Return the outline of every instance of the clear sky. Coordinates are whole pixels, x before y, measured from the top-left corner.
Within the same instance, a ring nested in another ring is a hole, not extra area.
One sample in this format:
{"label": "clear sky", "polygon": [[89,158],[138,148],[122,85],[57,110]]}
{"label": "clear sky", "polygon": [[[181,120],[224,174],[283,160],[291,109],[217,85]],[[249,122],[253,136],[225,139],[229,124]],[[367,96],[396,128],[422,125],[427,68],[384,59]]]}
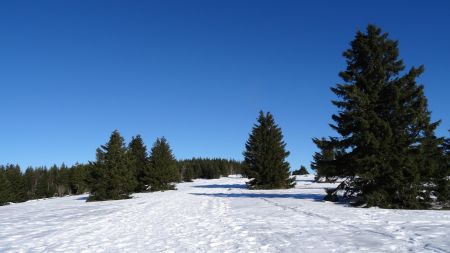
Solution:
{"label": "clear sky", "polygon": [[95,149],[106,142],[113,129],[118,129],[129,142],[132,135],[141,134],[149,147],[157,136],[166,136],[177,158],[189,158],[194,156],[242,159],[244,144],[260,110],[271,111],[284,133],[290,155],[289,161],[293,170],[303,164],[309,166],[315,147],[310,139],[334,134],[328,125],[335,109],[329,101],[335,97],[329,88],[339,82],[338,72],[346,67],[342,52],[347,49],[356,31],[373,22],[400,42],[400,53],[408,67],[424,64],[427,69],[419,81],[424,84],[433,119],[443,119],[437,135],[447,135],[450,128],[450,1],[308,1],[178,1],[20,1],[0,1],[0,164],[17,163],[23,166],[83,162],[95,159]]}

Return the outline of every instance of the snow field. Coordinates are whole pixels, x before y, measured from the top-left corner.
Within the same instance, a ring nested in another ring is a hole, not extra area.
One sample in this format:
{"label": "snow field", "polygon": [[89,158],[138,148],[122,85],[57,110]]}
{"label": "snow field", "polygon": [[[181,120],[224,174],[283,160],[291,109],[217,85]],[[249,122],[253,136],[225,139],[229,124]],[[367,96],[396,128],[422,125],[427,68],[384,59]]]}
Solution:
{"label": "snow field", "polygon": [[245,189],[246,178],[232,177],[210,180],[196,180],[192,183],[177,184],[178,191],[133,194],[133,199],[101,202],[85,202],[87,195],[40,200],[0,207],[0,252],[365,252],[450,252],[450,211],[389,210],[376,208],[363,209],[322,201],[325,186],[330,188],[331,184],[319,184],[312,182],[312,176],[298,176],[296,188],[287,190],[263,190],[253,191]]}

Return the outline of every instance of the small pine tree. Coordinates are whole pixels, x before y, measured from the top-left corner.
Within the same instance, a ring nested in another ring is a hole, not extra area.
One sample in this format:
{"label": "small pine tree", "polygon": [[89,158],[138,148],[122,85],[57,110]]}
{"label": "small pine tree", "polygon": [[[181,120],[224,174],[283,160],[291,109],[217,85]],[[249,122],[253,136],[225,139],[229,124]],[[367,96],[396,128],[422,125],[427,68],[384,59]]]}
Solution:
{"label": "small pine tree", "polygon": [[128,148],[128,153],[131,165],[131,169],[132,169],[135,175],[137,181],[137,185],[135,191],[140,192],[146,190],[144,178],[145,174],[144,173],[149,161],[148,162],[147,150],[142,139],[140,135],[135,136],[137,137],[132,137],[131,141]]}
{"label": "small pine tree", "polygon": [[152,147],[150,157],[150,161],[145,172],[144,182],[149,186],[147,190],[153,191],[170,190],[175,189],[172,183],[180,181],[180,174],[177,166],[177,162],[167,141],[164,137],[157,139]]}
{"label": "small pine tree", "polygon": [[194,173],[192,168],[188,167],[182,167],[181,169],[182,177],[184,182],[191,182],[194,180],[192,180],[194,176]]}
{"label": "small pine tree", "polygon": [[292,175],[308,175],[309,173],[306,168],[306,167],[302,165],[299,169],[292,172]]}
{"label": "small pine tree", "polygon": [[87,201],[93,201],[112,200],[128,198],[135,188],[136,186],[136,180],[133,172],[131,168],[123,138],[116,129],[112,134],[108,143],[100,148],[97,149],[97,159],[95,163],[92,163],[92,167],[89,180],[91,193]]}
{"label": "small pine tree", "polygon": [[269,112],[265,114],[261,111],[260,112],[259,117],[245,145],[246,149],[243,154],[245,159],[244,163],[245,169],[245,173],[251,180],[249,184],[250,189],[270,189],[291,188],[295,185],[294,178],[290,178],[289,165],[285,160],[289,153],[289,152],[285,150],[286,145],[283,139],[282,131],[275,123],[273,116]]}

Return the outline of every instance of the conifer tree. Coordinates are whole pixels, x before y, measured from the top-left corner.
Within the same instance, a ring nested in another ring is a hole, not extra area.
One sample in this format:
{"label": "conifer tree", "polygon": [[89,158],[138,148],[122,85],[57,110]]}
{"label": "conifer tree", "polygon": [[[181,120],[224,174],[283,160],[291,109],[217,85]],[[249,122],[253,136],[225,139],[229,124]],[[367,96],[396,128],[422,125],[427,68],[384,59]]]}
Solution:
{"label": "conifer tree", "polygon": [[10,182],[9,181],[6,176],[6,172],[3,166],[0,166],[0,206],[3,205],[4,205],[11,201],[12,197],[11,196],[12,191]]}
{"label": "conifer tree", "polygon": [[398,42],[388,38],[388,34],[373,25],[368,25],[366,33],[358,31],[349,49],[343,54],[347,61],[347,69],[339,73],[344,82],[331,89],[340,98],[332,103],[339,108],[339,113],[332,116],[336,124],[330,125],[341,136],[324,140],[314,140],[322,151],[315,156],[315,166],[326,176],[338,176],[347,178],[337,189],[343,189],[346,197],[352,198],[356,204],[363,204],[392,208],[417,208],[424,207],[429,199],[424,188],[434,170],[436,159],[428,160],[432,156],[426,155],[433,153],[437,146],[442,140],[434,136],[434,130],[440,122],[431,122],[422,85],[418,85],[415,80],[424,70],[423,66],[411,69],[402,75],[404,68],[403,61],[399,59]]}
{"label": "conifer tree", "polygon": [[89,191],[88,185],[87,180],[88,182],[88,172],[92,169],[92,165],[90,164],[78,164],[78,163],[71,167],[70,174],[70,188],[72,193],[75,194],[82,194],[88,191]]}
{"label": "conifer tree", "polygon": [[246,149],[243,154],[245,159],[244,163],[245,173],[251,180],[249,184],[250,189],[268,189],[291,188],[295,185],[294,178],[290,178],[289,165],[285,159],[290,153],[284,149],[286,145],[283,139],[282,131],[275,123],[273,116],[269,112],[264,114],[261,110],[256,124],[254,126],[245,146]]}
{"label": "conifer tree", "polygon": [[337,148],[336,141],[335,137],[330,139],[332,140],[314,138],[313,141],[317,146],[319,148],[319,152],[316,152],[313,157],[313,161],[311,164],[311,168],[316,171],[316,175],[315,180],[320,182],[323,178],[325,182],[335,182],[339,176],[343,175],[343,171],[338,171],[339,166],[336,166],[337,160],[342,161],[342,159],[335,159],[339,156],[345,154],[345,151]]}
{"label": "conifer tree", "polygon": [[438,201],[440,202],[442,207],[446,208],[450,208],[450,138],[446,138],[444,143],[440,146],[443,156],[440,157],[441,159],[438,167],[433,176],[432,184],[431,185],[435,186],[434,192],[436,193]]}
{"label": "conifer tree", "polygon": [[310,173],[307,170],[305,166],[301,165],[301,167],[299,169],[292,172],[292,175],[307,175]]}
{"label": "conifer tree", "polygon": [[149,161],[148,162],[147,150],[142,139],[140,135],[135,136],[137,137],[132,137],[131,141],[128,148],[128,153],[132,169],[135,175],[137,181],[137,185],[135,191],[139,192],[145,190],[145,184],[144,178],[145,174],[144,173]]}
{"label": "conifer tree", "polygon": [[67,194],[71,194],[70,181],[70,169],[63,163],[59,168],[57,174],[56,181],[55,179],[56,189],[57,195],[61,197]]}
{"label": "conifer tree", "polygon": [[49,171],[48,172],[48,196],[50,197],[56,195],[57,195],[57,191],[58,183],[57,181],[59,176],[59,172],[60,172],[58,167],[55,163],[55,165],[51,166]]}
{"label": "conifer tree", "polygon": [[168,143],[166,139],[163,137],[157,139],[153,145],[150,156],[150,161],[147,168],[144,182],[146,182],[149,187],[149,191],[154,191],[169,190],[174,189],[174,185],[172,183],[181,181],[180,174],[178,169],[176,160]]}
{"label": "conifer tree", "polygon": [[112,134],[108,143],[105,145],[97,149],[97,159],[95,163],[92,163],[92,167],[89,180],[90,184],[90,194],[89,201],[111,200],[129,198],[129,195],[132,193],[136,186],[136,180],[129,161],[126,151],[125,143],[123,138],[116,129]]}
{"label": "conifer tree", "polygon": [[39,167],[34,170],[35,175],[35,179],[36,185],[35,198],[43,198],[52,197],[50,190],[49,180],[47,168],[45,167]]}
{"label": "conifer tree", "polygon": [[36,195],[36,191],[37,181],[36,174],[33,168],[32,167],[28,167],[25,172],[24,175],[24,181],[27,198],[28,199],[34,199]]}
{"label": "conifer tree", "polygon": [[10,194],[9,201],[12,202],[22,202],[26,200],[26,195],[25,184],[23,176],[19,166],[17,165],[7,165],[6,167],[5,174],[6,178],[10,185]]}
{"label": "conifer tree", "polygon": [[194,180],[192,180],[194,176],[194,173],[192,168],[188,167],[182,167],[180,171],[181,171],[183,181],[186,182],[191,182]]}

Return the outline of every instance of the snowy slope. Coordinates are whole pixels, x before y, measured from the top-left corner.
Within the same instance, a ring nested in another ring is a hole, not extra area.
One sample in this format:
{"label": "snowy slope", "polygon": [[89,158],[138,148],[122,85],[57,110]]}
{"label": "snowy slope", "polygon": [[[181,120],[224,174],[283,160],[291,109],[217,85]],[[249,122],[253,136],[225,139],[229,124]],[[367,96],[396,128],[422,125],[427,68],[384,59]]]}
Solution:
{"label": "snowy slope", "polygon": [[0,252],[270,252],[450,252],[450,211],[418,211],[351,208],[344,205],[320,201],[324,195],[323,187],[328,185],[312,183],[311,177],[298,177],[296,189],[264,191],[250,191],[244,188],[245,179],[233,177],[214,180],[197,180],[192,183],[180,183],[177,191],[135,194],[133,199],[127,200],[85,203],[86,196],[75,196],[35,201],[0,207]]}

